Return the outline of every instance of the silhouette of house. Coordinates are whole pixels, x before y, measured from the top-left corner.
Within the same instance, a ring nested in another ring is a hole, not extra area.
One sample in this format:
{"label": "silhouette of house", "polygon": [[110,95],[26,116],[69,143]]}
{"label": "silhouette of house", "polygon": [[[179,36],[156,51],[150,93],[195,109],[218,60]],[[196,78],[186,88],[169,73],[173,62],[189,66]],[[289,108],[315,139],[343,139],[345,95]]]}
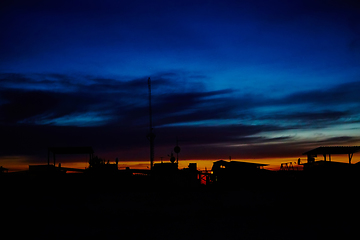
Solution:
{"label": "silhouette of house", "polygon": [[212,171],[214,172],[221,171],[236,171],[234,172],[243,171],[251,171],[256,170],[263,169],[263,167],[269,165],[267,164],[263,164],[247,162],[233,161],[229,161],[229,162],[222,160],[220,160],[213,163]]}
{"label": "silhouette of house", "polygon": [[53,164],[55,167],[55,163],[56,155],[59,154],[88,154],[89,156],[89,163],[90,163],[92,158],[93,158],[94,151],[93,151],[92,147],[49,147],[48,150],[48,166],[50,163],[50,155],[52,152],[53,156]]}
{"label": "silhouette of house", "polygon": [[[61,167],[61,163],[58,164],[58,167],[56,167],[56,155],[61,154],[88,154],[89,156],[89,164],[93,158],[93,154],[94,152],[92,148],[90,147],[49,147],[48,150],[48,160],[47,165],[29,165],[29,172],[32,174],[51,174],[66,173],[66,171],[76,171],[83,172],[83,170],[81,169],[69,168],[65,168]],[[51,153],[53,157],[53,165],[50,165],[50,157]]]}
{"label": "silhouette of house", "polygon": [[177,173],[178,171],[178,165],[177,163],[173,163],[169,162],[171,163],[157,163],[153,165],[152,174],[157,175],[173,175]]}
{"label": "silhouette of house", "polygon": [[185,168],[181,170],[179,170],[180,179],[181,183],[185,186],[196,186],[200,185],[201,182],[200,173],[201,175],[200,171],[197,170],[197,164],[195,163],[189,163],[188,168]]}
{"label": "silhouette of house", "polygon": [[233,161],[228,161],[220,160],[213,163],[212,170],[212,181],[218,183],[230,185],[242,183],[251,184],[261,179],[265,170],[263,167],[269,164],[263,164],[247,162]]}
{"label": "silhouette of house", "polygon": [[[115,164],[110,164],[108,160],[107,163],[105,160],[96,156],[94,156],[94,150],[90,147],[49,147],[48,150],[48,164],[49,166],[51,152],[53,156],[54,167],[55,163],[56,155],[61,154],[84,154],[89,156],[89,168],[85,170],[88,172],[105,173],[116,172],[118,169],[118,161],[117,159]],[[61,168],[62,170],[66,170],[78,172],[82,172],[85,171],[81,169],[67,168]],[[60,164],[59,167],[60,169]]]}
{"label": "silhouette of house", "polygon": [[360,151],[360,146],[322,146],[324,147],[319,147],[303,153],[303,155],[307,155],[307,162],[310,163],[314,163],[317,156],[318,155],[323,155],[324,159],[324,161],[327,161],[327,155],[329,156],[328,161],[331,161],[331,155],[337,155],[341,154],[344,155],[348,155],[349,159],[349,164],[351,164],[351,159],[352,161],[353,154]]}
{"label": "silhouette of house", "polygon": [[309,163],[304,163],[304,171],[308,171],[327,172],[332,172],[330,171],[336,172],[347,171],[354,168],[355,164],[350,164],[341,162],[327,161],[322,160],[318,161]]}
{"label": "silhouette of house", "polygon": [[108,160],[107,163],[104,159],[100,158],[97,156],[90,158],[89,163],[89,168],[86,169],[86,172],[91,172],[102,173],[106,174],[107,173],[114,173],[118,171],[118,161],[117,159],[115,164],[108,163],[110,162]]}
{"label": "silhouette of house", "polygon": [[[343,177],[341,178],[348,177],[359,171],[360,164],[351,164],[352,158],[353,158],[353,154],[360,151],[360,146],[328,146],[326,147],[319,147],[303,153],[303,155],[307,155],[307,163],[302,164],[304,168],[302,169],[306,172],[315,174],[322,177],[327,176],[332,178]],[[331,155],[348,155],[349,163],[331,161]],[[318,155],[323,155],[323,160],[315,161]]]}
{"label": "silhouette of house", "polygon": [[7,172],[6,173],[8,172],[8,169],[3,167],[4,166],[0,166],[0,174],[3,173]]}
{"label": "silhouette of house", "polygon": [[66,173],[66,170],[62,168],[60,163],[58,168],[54,165],[29,165],[29,171],[31,174],[42,175],[47,175],[62,174]]}
{"label": "silhouette of house", "polygon": [[154,186],[161,187],[172,187],[177,186],[179,174],[178,165],[179,164],[170,162],[171,163],[155,163],[152,168],[151,171],[151,176],[154,182]]}

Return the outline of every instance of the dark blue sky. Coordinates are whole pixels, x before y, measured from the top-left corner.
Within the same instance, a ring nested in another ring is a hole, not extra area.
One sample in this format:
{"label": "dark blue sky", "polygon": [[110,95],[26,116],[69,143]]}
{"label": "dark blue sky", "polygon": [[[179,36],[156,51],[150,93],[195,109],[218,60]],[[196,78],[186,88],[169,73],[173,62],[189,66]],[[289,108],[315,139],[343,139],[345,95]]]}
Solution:
{"label": "dark blue sky", "polygon": [[226,158],[230,155],[239,159],[300,156],[302,152],[320,145],[359,145],[360,95],[360,4],[356,1],[288,1],[282,0],[252,1],[87,1],[3,1],[0,5],[0,126],[5,134],[0,152],[0,158],[5,159],[11,156],[40,156],[48,146],[91,145],[100,154],[113,158],[142,160],[148,158],[148,143],[146,137],[148,120],[147,97],[147,78],[151,77],[153,84],[153,104],[155,132],[157,133],[155,155],[156,159],[170,152],[177,136],[182,142],[184,159],[211,159]]}

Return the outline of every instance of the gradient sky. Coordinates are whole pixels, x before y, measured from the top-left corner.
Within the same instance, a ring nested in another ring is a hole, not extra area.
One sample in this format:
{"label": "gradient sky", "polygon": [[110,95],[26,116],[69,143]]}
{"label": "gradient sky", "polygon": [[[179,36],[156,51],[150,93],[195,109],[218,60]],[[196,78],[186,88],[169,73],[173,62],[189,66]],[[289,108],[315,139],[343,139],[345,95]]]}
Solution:
{"label": "gradient sky", "polygon": [[1,130],[0,165],[46,163],[47,146],[92,146],[99,156],[111,159],[118,157],[120,161],[145,160],[149,159],[148,126],[148,98],[147,77],[152,79],[154,131],[157,135],[155,141],[155,161],[171,153],[178,137],[181,149],[180,160],[209,160],[226,159],[231,155],[233,159],[279,164],[276,159],[297,159],[302,153],[318,146],[331,145],[360,145],[360,2],[347,0],[311,1],[294,0],[244,1],[113,1],[109,0],[95,1],[30,1],[5,0],[0,3],[0,126]]}

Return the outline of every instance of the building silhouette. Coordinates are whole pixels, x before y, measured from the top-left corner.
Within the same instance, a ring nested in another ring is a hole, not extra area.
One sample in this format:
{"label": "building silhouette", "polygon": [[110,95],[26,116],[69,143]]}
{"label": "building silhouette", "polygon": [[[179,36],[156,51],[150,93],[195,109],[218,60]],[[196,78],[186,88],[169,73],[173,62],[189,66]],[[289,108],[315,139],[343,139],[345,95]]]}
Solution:
{"label": "building silhouette", "polygon": [[228,161],[220,160],[215,162],[214,162],[211,170],[212,174],[212,181],[214,184],[226,186],[247,186],[245,185],[251,186],[255,184],[259,184],[266,176],[269,171],[263,168],[269,164],[263,164],[247,162],[235,161]]}

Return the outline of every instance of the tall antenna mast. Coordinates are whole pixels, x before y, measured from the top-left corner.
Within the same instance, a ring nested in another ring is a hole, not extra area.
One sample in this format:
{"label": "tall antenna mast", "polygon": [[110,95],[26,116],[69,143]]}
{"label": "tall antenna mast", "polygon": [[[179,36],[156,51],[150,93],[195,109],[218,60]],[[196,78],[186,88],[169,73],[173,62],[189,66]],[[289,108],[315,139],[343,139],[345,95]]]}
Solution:
{"label": "tall antenna mast", "polygon": [[152,114],[151,97],[151,81],[149,76],[148,80],[148,84],[149,98],[149,133],[147,136],[147,137],[150,142],[150,169],[151,171],[153,167],[154,155],[154,142],[155,134],[153,133],[152,120]]}
{"label": "tall antenna mast", "polygon": [[176,163],[178,164],[178,154],[180,151],[181,150],[179,146],[178,145],[178,137],[176,137],[176,146],[174,147],[174,151],[177,155]]}

